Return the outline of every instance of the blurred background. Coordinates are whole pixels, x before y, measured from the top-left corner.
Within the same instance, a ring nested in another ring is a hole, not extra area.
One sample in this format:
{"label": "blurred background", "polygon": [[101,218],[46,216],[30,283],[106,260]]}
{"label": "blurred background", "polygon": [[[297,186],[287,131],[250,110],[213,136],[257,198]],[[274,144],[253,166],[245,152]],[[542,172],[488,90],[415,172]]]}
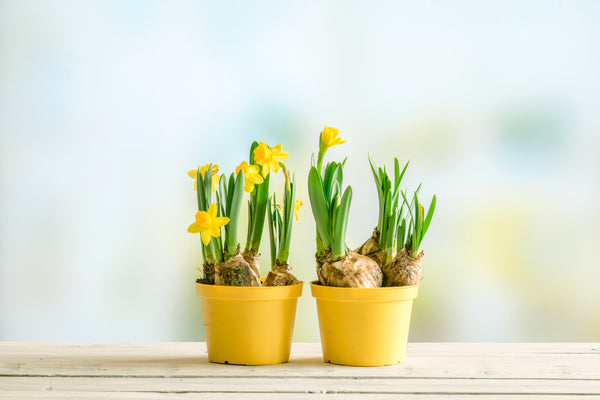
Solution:
{"label": "blurred background", "polygon": [[[346,143],[329,151],[328,160],[348,158],[345,177],[354,190],[347,244],[354,249],[368,238],[377,221],[377,194],[368,165],[367,150],[379,164],[411,160],[405,183],[410,190],[423,181],[421,194],[426,206],[435,192],[438,202],[432,225],[425,241],[424,278],[413,312],[410,341],[600,341],[600,1],[259,2],[137,1],[0,1],[0,340],[73,341],[203,341],[200,300],[195,296],[194,280],[200,276],[201,252],[199,236],[185,232],[196,211],[195,191],[186,171],[211,162],[229,174],[246,157],[253,139],[283,146],[299,182],[298,198],[304,201],[292,240],[291,266],[303,281],[314,280],[314,225],[305,186],[312,152],[317,151],[318,134],[325,125],[337,127]],[[307,285],[299,302],[294,341],[319,341],[315,304]],[[268,241],[265,231],[262,249],[263,276],[269,270]],[[282,177],[278,176],[271,188],[281,191]]]}

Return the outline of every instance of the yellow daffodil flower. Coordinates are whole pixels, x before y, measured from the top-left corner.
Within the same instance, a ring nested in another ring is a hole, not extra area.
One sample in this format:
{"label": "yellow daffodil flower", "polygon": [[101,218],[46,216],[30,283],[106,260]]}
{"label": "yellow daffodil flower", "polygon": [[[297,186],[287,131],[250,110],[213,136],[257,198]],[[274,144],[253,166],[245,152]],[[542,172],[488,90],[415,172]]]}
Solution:
{"label": "yellow daffodil flower", "polygon": [[303,205],[303,202],[299,200],[295,200],[294,205],[294,210],[296,222],[299,218],[299,216],[298,212],[299,208]]}
{"label": "yellow daffodil flower", "polygon": [[279,162],[282,161],[290,155],[281,149],[281,143],[271,148],[264,142],[260,142],[258,146],[254,151],[254,158],[257,164],[262,165],[262,173],[263,177],[267,176],[270,170],[273,170],[274,174],[278,172],[280,168]]}
{"label": "yellow daffodil flower", "polygon": [[320,143],[323,149],[326,149],[335,145],[341,144],[347,142],[344,140],[342,138],[336,136],[339,134],[339,130],[332,127],[325,126],[321,134],[320,139]]}
{"label": "yellow daffodil flower", "polygon": [[[212,165],[212,193],[216,192],[216,187],[219,183],[220,179],[220,176],[216,175],[219,169],[218,165]],[[197,190],[197,169],[192,169],[187,172],[188,176],[189,176],[195,180],[194,185],[194,190]],[[204,178],[206,172],[210,164],[205,164],[207,165],[197,168],[200,172],[202,177]]]}
{"label": "yellow daffodil flower", "polygon": [[191,233],[200,233],[202,242],[207,246],[209,244],[211,237],[220,237],[220,228],[229,222],[229,217],[217,217],[217,204],[214,203],[209,206],[208,212],[204,211],[198,211],[195,216],[195,222],[188,227],[187,231]]}
{"label": "yellow daffodil flower", "polygon": [[256,165],[250,165],[244,160],[235,170],[236,176],[240,170],[244,170],[245,183],[244,190],[249,193],[253,191],[256,184],[259,184],[263,182],[263,178],[261,176],[259,172],[260,168]]}

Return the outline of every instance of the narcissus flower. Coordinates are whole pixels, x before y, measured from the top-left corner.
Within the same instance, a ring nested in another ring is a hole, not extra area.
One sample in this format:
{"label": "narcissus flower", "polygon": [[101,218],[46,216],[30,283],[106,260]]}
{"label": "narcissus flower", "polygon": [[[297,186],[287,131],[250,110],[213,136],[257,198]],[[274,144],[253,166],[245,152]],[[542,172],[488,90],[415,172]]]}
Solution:
{"label": "narcissus flower", "polygon": [[280,168],[279,162],[287,158],[289,154],[281,149],[281,143],[271,148],[264,142],[260,142],[258,146],[254,151],[254,158],[257,164],[262,165],[262,173],[263,177],[267,176],[270,170],[273,170],[274,174],[278,172]]}
{"label": "narcissus flower", "polygon": [[[212,165],[212,192],[216,192],[216,187],[219,183],[220,179],[220,176],[216,175],[219,169],[218,165]],[[194,190],[197,190],[197,169],[192,169],[187,172],[188,176],[189,176],[195,180],[194,185]],[[200,172],[202,177],[204,178],[206,172],[210,164],[206,164],[206,165],[198,168]]]}
{"label": "narcissus flower", "polygon": [[244,170],[244,175],[245,181],[244,190],[249,193],[253,191],[256,184],[259,184],[263,182],[263,178],[261,176],[259,172],[260,168],[256,165],[250,165],[244,160],[235,170],[236,176],[240,170]]}
{"label": "narcissus flower", "polygon": [[220,237],[220,228],[229,222],[229,217],[217,217],[217,204],[214,203],[209,206],[208,212],[204,211],[198,211],[195,216],[195,222],[188,227],[187,231],[191,233],[200,233],[202,242],[206,245],[209,244],[211,237]]}
{"label": "narcissus flower", "polygon": [[298,212],[299,208],[303,205],[303,202],[299,200],[295,200],[294,205],[294,210],[296,222],[299,218],[299,216]]}
{"label": "narcissus flower", "polygon": [[325,126],[321,133],[320,140],[320,147],[324,149],[331,147],[335,145],[341,144],[347,142],[344,140],[342,138],[336,136],[339,134],[339,130],[332,127]]}

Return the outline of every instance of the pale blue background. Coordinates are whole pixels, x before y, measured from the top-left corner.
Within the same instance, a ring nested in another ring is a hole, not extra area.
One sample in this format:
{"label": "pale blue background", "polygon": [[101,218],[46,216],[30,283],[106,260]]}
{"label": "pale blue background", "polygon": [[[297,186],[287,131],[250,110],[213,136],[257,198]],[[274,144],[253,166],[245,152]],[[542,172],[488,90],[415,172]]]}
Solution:
{"label": "pale blue background", "polygon": [[[410,341],[600,341],[600,210],[600,3],[596,1],[264,2],[121,1],[5,1],[0,1],[0,340],[123,341],[202,340],[201,311],[193,286],[200,260],[199,237],[185,233],[197,206],[187,170],[212,161],[230,173],[247,155],[252,139],[283,145],[300,182],[298,196],[305,204],[294,232],[291,263],[300,279],[314,280],[314,224],[309,209],[305,182],[311,152],[317,150],[317,135],[326,123],[339,129],[347,143],[330,152],[336,160],[348,155],[347,181],[355,190],[347,243],[354,248],[369,236],[377,218],[376,194],[366,159],[367,150],[380,162],[412,159],[407,182],[413,187],[423,180],[423,199],[438,194],[438,208],[425,244],[425,277],[414,311]],[[307,286],[299,304],[295,335],[297,341],[319,340],[314,301]],[[268,248],[263,246],[263,273],[267,272]]]}

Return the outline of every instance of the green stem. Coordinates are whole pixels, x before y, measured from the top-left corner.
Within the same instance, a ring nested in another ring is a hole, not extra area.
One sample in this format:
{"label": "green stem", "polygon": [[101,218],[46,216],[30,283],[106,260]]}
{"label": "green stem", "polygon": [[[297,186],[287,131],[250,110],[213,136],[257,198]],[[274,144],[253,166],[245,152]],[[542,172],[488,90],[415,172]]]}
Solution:
{"label": "green stem", "polygon": [[322,167],[324,159],[325,154],[327,150],[327,148],[323,148],[325,149],[320,149],[319,151],[317,163],[317,167],[316,167],[319,174],[322,172]]}

